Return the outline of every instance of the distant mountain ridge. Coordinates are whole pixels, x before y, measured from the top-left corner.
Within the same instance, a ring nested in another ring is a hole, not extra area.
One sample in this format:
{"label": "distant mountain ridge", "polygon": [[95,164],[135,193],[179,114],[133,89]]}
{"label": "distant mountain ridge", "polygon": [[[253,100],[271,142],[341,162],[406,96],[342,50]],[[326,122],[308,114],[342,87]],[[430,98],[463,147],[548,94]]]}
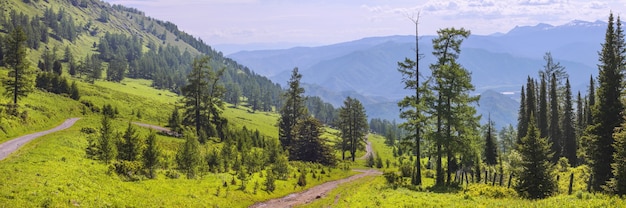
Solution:
{"label": "distant mountain ridge", "polygon": [[[259,73],[266,76],[278,83],[286,83],[290,70],[297,66],[303,75],[302,81],[308,84],[307,94],[319,96],[336,106],[340,106],[344,96],[363,97],[366,108],[370,117],[386,118],[391,120],[396,119],[399,111],[394,103],[408,93],[401,82],[401,76],[397,71],[397,63],[407,57],[414,57],[415,36],[398,36],[370,37],[348,42],[316,47],[298,47],[287,49],[238,52],[227,56]],[[463,42],[459,63],[472,72],[472,82],[476,87],[476,94],[481,94],[489,90],[497,93],[490,93],[489,97],[501,97],[513,100],[519,99],[519,91],[528,76],[535,77],[544,64],[543,56],[547,52],[551,52],[554,59],[567,68],[573,88],[573,93],[580,90],[584,93],[590,75],[597,75],[597,53],[600,49],[607,23],[600,21],[591,22],[576,20],[557,26],[546,24],[538,24],[534,26],[517,26],[505,34],[483,35],[473,35]],[[427,76],[431,70],[427,66],[434,61],[431,41],[435,36],[421,36],[419,44],[420,53],[424,54],[424,58],[420,61],[420,71]],[[507,101],[507,106],[500,109],[509,113],[502,113],[502,118],[494,118],[498,126],[516,123],[515,115],[509,112],[517,112],[518,105]],[[511,96],[496,92],[514,92]],[[488,114],[485,110],[478,109],[480,114]],[[505,102],[500,99],[492,99],[492,101]],[[498,113],[492,111],[492,117]]]}

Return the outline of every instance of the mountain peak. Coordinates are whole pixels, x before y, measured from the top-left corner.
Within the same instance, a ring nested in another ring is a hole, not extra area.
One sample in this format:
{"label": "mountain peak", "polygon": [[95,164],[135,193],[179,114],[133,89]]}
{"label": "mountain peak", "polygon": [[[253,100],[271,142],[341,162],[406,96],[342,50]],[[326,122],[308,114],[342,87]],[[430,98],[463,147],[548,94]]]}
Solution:
{"label": "mountain peak", "polygon": [[592,22],[581,20],[574,20],[560,26],[561,27],[602,27],[606,26],[607,23],[604,22],[599,20]]}

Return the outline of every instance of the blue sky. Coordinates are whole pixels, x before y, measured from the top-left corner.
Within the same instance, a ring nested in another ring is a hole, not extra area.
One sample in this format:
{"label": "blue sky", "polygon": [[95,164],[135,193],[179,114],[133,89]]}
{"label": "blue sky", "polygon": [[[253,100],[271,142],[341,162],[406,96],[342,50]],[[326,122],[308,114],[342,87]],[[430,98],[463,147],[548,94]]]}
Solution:
{"label": "blue sky", "polygon": [[445,27],[464,27],[471,30],[473,34],[489,34],[508,31],[516,26],[525,26],[543,23],[558,25],[566,23],[575,19],[589,21],[606,20],[610,10],[617,14],[626,14],[626,0],[449,0],[105,0],[106,2],[133,7],[143,11],[149,16],[175,23],[183,30],[202,39],[210,45],[264,43],[283,43],[297,45],[322,45],[359,39],[364,37],[415,34],[414,26],[408,17],[420,11],[420,35],[434,35],[437,29]]}

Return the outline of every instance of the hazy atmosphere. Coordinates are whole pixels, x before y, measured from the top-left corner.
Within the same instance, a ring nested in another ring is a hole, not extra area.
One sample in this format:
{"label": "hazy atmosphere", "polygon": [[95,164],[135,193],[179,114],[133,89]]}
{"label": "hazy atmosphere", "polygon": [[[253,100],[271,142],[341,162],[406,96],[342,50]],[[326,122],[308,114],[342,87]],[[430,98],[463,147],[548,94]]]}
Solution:
{"label": "hazy atmosphere", "polygon": [[617,0],[603,1],[571,0],[471,0],[467,1],[457,0],[364,0],[330,1],[241,0],[176,1],[172,0],[105,0],[108,2],[137,8],[158,19],[164,19],[178,24],[181,29],[201,38],[211,45],[260,43],[280,43],[273,45],[283,46],[318,45],[329,44],[374,36],[401,35],[414,34],[414,29],[407,17],[421,11],[420,33],[426,35],[434,35],[437,29],[445,27],[464,27],[471,30],[473,34],[486,35],[499,32],[504,33],[517,26],[528,26],[543,23],[558,25],[574,20],[594,21],[599,20],[605,21],[609,10],[619,15],[626,6],[626,2]]}

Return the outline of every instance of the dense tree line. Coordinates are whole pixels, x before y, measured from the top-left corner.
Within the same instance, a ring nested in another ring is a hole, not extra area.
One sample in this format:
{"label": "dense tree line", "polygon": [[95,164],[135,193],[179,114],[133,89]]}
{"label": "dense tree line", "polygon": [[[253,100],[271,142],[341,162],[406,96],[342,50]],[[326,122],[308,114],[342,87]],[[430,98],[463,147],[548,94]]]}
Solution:
{"label": "dense tree line", "polygon": [[[517,151],[521,153],[524,158],[524,168],[520,175],[520,184],[515,188],[524,196],[530,198],[544,198],[555,192],[551,174],[549,170],[561,157],[574,166],[584,164],[589,165],[591,170],[590,187],[596,191],[605,191],[622,195],[626,189],[623,170],[624,164],[623,131],[622,133],[624,105],[622,101],[624,66],[626,66],[626,48],[623,29],[619,16],[615,22],[612,14],[610,14],[604,42],[599,53],[599,63],[598,89],[592,76],[586,97],[582,97],[579,91],[577,96],[575,113],[570,83],[565,68],[554,62],[548,52],[544,58],[546,62],[544,70],[540,71],[541,84],[529,77],[526,86],[522,88],[521,102],[519,114]],[[535,123],[535,115],[540,115]],[[543,189],[533,189],[533,187],[543,187]],[[541,167],[539,171],[536,167]]]}

